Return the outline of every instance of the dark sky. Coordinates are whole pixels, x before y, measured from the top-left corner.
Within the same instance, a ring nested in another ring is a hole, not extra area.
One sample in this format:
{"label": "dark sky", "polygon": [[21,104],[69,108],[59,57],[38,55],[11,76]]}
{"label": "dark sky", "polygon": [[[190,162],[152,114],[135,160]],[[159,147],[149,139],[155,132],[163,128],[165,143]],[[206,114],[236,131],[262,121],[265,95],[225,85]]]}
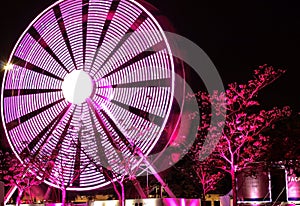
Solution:
{"label": "dark sky", "polygon": [[[283,68],[287,69],[287,73],[270,87],[263,92],[264,98],[267,104],[282,105],[290,105],[295,108],[294,110],[300,111],[300,93],[298,90],[300,87],[297,71],[300,67],[300,1],[276,0],[248,0],[244,1],[198,0],[195,6],[195,0],[148,0],[156,7],[171,21],[178,33],[190,39],[203,49],[213,61],[225,83],[235,82],[233,81],[242,82],[248,80],[251,74],[253,69],[259,65],[266,64],[279,68]],[[53,0],[16,0],[14,1],[5,1],[1,2],[1,17],[0,60],[7,61],[9,55],[14,45],[21,34],[31,21],[42,11],[54,2]]]}
{"label": "dark sky", "polygon": [[300,111],[300,84],[298,72],[300,68],[300,3],[299,1],[257,0],[235,1],[199,0],[197,7],[193,0],[177,1],[168,0],[158,1],[151,1],[170,19],[179,33],[193,41],[205,51],[214,63],[225,83],[238,82],[244,82],[251,77],[253,69],[259,65],[266,64],[279,68],[287,69],[287,73],[269,87],[264,90],[261,94],[262,103],[271,106],[279,106],[290,105],[296,111]]}
{"label": "dark sky", "polygon": [[[204,50],[213,61],[222,78],[225,83],[236,82],[244,82],[248,80],[251,75],[253,70],[259,65],[266,64],[279,68],[287,69],[287,73],[263,92],[261,98],[263,102],[266,106],[279,106],[290,105],[296,111],[300,111],[300,81],[297,73],[300,67],[300,1],[276,0],[241,0],[237,1],[209,0],[197,0],[197,5],[195,4],[196,0],[148,0],[156,7],[170,20],[176,29],[178,34],[185,36],[194,42]],[[23,31],[36,16],[55,1],[51,0],[16,0],[12,1],[1,1],[0,21],[1,25],[0,52],[0,60],[4,62],[8,60],[8,57],[15,43]]]}

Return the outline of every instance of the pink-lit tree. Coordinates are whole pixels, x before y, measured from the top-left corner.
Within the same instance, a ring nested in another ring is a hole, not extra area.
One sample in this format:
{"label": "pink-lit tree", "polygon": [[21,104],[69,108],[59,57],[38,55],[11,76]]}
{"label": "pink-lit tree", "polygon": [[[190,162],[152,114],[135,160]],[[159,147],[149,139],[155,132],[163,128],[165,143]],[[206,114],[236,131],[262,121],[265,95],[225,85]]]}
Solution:
{"label": "pink-lit tree", "polygon": [[[197,145],[194,149],[200,151],[197,152],[199,160],[204,160],[210,162],[214,162],[215,167],[223,170],[231,175],[233,200],[234,205],[237,205],[236,176],[236,172],[244,168],[250,163],[263,160],[264,156],[267,152],[269,148],[268,141],[269,137],[263,133],[265,129],[270,128],[273,124],[279,120],[290,116],[291,112],[290,107],[277,108],[277,107],[267,110],[261,109],[257,97],[258,93],[264,88],[272,83],[285,73],[285,70],[275,69],[272,67],[265,65],[254,70],[253,79],[244,84],[233,83],[228,85],[228,88],[225,93],[220,93],[216,91],[213,95],[209,95],[205,92],[198,92],[195,97],[200,101],[201,123],[198,129],[199,130],[198,139],[201,138]],[[218,118],[211,122],[211,114],[207,113],[211,107],[215,107],[216,116],[223,116],[227,120],[218,122]],[[201,168],[201,161],[196,161],[196,164]],[[208,156],[208,152],[212,153]]]}
{"label": "pink-lit tree", "polygon": [[[142,198],[146,198],[146,196],[139,182],[136,177],[137,169],[138,171],[139,167],[134,167],[133,165],[135,161],[131,161],[136,158],[132,157],[126,157],[122,155],[124,154],[120,154],[121,160],[122,161],[118,162],[119,168],[115,168],[113,169],[109,167],[110,170],[112,175],[113,175],[111,181],[113,183],[115,192],[117,193],[119,201],[120,201],[120,206],[125,206],[125,190],[124,183],[127,181],[132,181],[133,184]],[[118,188],[113,182],[113,178],[118,184],[120,189],[118,189]]]}
{"label": "pink-lit tree", "polygon": [[[106,161],[105,166],[98,163],[80,146],[80,141],[76,141],[72,140],[72,146],[74,146],[82,152],[85,157],[89,160],[84,168],[91,166],[95,167],[99,172],[103,174],[106,179],[110,181],[117,196],[119,201],[120,206],[125,206],[125,190],[124,183],[127,181],[132,181],[139,194],[143,198],[147,198],[139,182],[136,177],[137,171],[140,167],[137,165],[133,166],[133,164],[136,164],[136,161],[132,161],[137,157],[124,156],[120,150],[116,150],[116,153],[118,161],[116,162],[119,167],[113,168]],[[77,172],[78,175],[85,171],[83,170]],[[74,176],[75,179],[72,180],[73,183],[78,177]],[[116,147],[117,147],[116,141],[114,142]]]}
{"label": "pink-lit tree", "polygon": [[209,159],[201,161],[200,161],[196,159],[191,167],[192,171],[191,175],[194,174],[201,185],[202,191],[203,200],[205,201],[206,199],[206,195],[210,192],[215,190],[218,183],[223,179],[225,175],[223,171],[215,167],[214,162]]}
{"label": "pink-lit tree", "polygon": [[21,162],[12,154],[6,152],[5,159],[5,163],[8,169],[9,170],[5,171],[4,178],[7,181],[6,186],[16,186],[18,190],[18,196],[17,194],[16,205],[20,205],[21,201],[24,191],[31,188],[32,186],[41,184],[45,179],[49,177],[49,173],[50,169],[53,165],[51,161],[46,161],[42,158],[38,158],[30,156],[23,157],[23,162]]}
{"label": "pink-lit tree", "polygon": [[[68,153],[65,153],[59,152],[59,149],[54,151],[53,156],[49,160],[54,159],[56,163],[57,167],[53,168],[52,169],[51,181],[58,185],[62,193],[61,198],[62,205],[65,205],[67,200],[67,188],[72,187],[76,182],[79,178],[80,176],[86,169],[90,164],[91,163],[87,163],[83,165],[76,165],[80,161],[75,161],[80,157],[76,157],[76,155]],[[73,163],[77,169],[74,170],[74,173],[68,173],[66,167],[69,163]],[[76,147],[75,143],[70,142],[70,147]]]}
{"label": "pink-lit tree", "polygon": [[[195,95],[193,94],[188,94],[186,97],[186,104],[196,97],[201,113],[199,114],[198,111],[190,111],[190,118],[194,119],[195,115],[202,115],[201,116],[200,123],[194,144],[185,157],[187,160],[180,168],[182,172],[190,177],[197,177],[193,180],[200,183],[202,191],[202,198],[205,202],[206,195],[210,192],[215,190],[219,182],[224,178],[225,174],[223,170],[218,168],[215,161],[210,158],[198,158],[201,156],[205,155],[205,153],[209,153],[212,149],[206,147],[216,144],[216,142],[211,142],[204,146],[205,141],[209,142],[209,141],[218,140],[218,137],[211,138],[205,138],[208,134],[209,129],[212,131],[217,129],[218,127],[222,127],[222,122],[211,122],[211,101],[215,102],[215,105],[217,113],[216,116],[223,115],[225,116],[225,112],[224,101],[222,102],[224,96],[214,93],[211,99],[205,92],[200,92]],[[217,135],[217,133],[210,133],[210,135]],[[186,165],[186,162],[191,162],[190,164],[188,163]]]}
{"label": "pink-lit tree", "polygon": [[217,168],[214,161],[210,160],[212,159],[199,160],[198,155],[199,154],[197,150],[197,145],[195,145],[195,146],[187,156],[180,162],[176,168],[177,169],[183,174],[191,179],[194,183],[199,184],[200,182],[202,200],[206,201],[206,196],[208,193],[213,191],[217,189],[217,186],[220,181],[225,177],[225,172],[224,174],[223,170]]}
{"label": "pink-lit tree", "polygon": [[[119,167],[119,171],[116,171],[119,177],[118,179],[117,177],[117,181],[120,186],[121,190],[121,194],[123,203],[125,206],[125,192],[124,183],[127,181],[131,181],[141,198],[147,198],[147,197],[140,183],[137,179],[137,173],[139,169],[140,171],[140,164],[137,164],[138,158],[132,155],[132,156],[127,157],[122,155],[122,160],[119,164],[120,168]],[[114,170],[118,170],[117,168]],[[135,166],[133,165],[136,164]]]}

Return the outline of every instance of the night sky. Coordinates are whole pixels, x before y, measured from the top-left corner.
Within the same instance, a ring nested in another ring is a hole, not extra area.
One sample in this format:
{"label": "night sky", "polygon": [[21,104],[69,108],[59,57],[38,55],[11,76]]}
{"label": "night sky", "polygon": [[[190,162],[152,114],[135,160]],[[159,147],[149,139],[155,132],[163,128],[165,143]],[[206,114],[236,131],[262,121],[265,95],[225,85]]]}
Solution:
{"label": "night sky", "polygon": [[153,1],[153,4],[157,6],[171,21],[180,34],[188,38],[194,42],[204,50],[212,60],[220,74],[225,84],[233,82],[245,82],[251,77],[253,69],[260,65],[266,64],[279,68],[286,69],[287,73],[269,87],[262,91],[261,96],[262,103],[269,107],[289,105],[296,111],[300,111],[300,93],[298,89],[300,88],[299,76],[297,73],[300,68],[300,1],[257,0],[245,1],[219,1],[213,0],[199,1],[199,6],[195,5],[192,0],[179,1],[165,0],[163,1]]}
{"label": "night sky", "polygon": [[[157,7],[171,22],[179,34],[186,37],[194,42],[204,50],[212,60],[225,84],[233,82],[238,82],[243,83],[251,77],[253,69],[262,64],[267,64],[279,68],[287,69],[287,73],[277,81],[267,88],[261,94],[262,105],[271,106],[279,106],[290,105],[295,112],[300,110],[300,94],[299,90],[300,82],[297,72],[300,67],[300,1],[276,0],[248,0],[231,1],[201,0],[197,1],[198,7],[195,0],[149,0],[148,2]],[[8,57],[20,35],[34,18],[41,12],[55,1],[41,0],[15,0],[13,1],[2,1],[0,16],[1,21],[0,56],[1,62],[6,62]]]}

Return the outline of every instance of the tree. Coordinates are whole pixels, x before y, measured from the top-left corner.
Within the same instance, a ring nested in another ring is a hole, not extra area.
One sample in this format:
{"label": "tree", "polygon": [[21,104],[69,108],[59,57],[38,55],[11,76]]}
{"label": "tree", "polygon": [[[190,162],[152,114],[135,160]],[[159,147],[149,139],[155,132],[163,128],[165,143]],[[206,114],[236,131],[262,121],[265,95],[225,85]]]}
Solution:
{"label": "tree", "polygon": [[[212,146],[213,144],[204,145],[204,142],[208,140],[208,141],[217,139],[219,138],[205,138],[208,134],[208,130],[210,125],[211,109],[211,100],[207,94],[203,92],[196,93],[196,95],[192,93],[188,93],[185,100],[185,104],[189,108],[188,115],[187,123],[185,123],[189,125],[189,130],[187,135],[195,135],[196,137],[192,146],[185,157],[174,167],[190,179],[197,185],[199,194],[201,190],[201,195],[203,200],[205,201],[206,194],[216,189],[218,183],[222,180],[225,175],[223,171],[215,166],[215,162],[210,159],[198,158],[205,153],[209,153],[210,149],[206,150],[208,148],[205,146]],[[196,121],[196,116],[201,115],[200,122],[201,127],[195,124],[191,124],[191,121]],[[196,108],[189,107],[193,101],[198,103],[200,110]],[[183,150],[187,147],[185,142],[180,142],[179,147]],[[197,131],[198,130],[197,135],[190,131]],[[218,116],[224,112],[218,111]],[[198,128],[193,129],[192,126],[198,126]],[[221,104],[223,101],[217,101]],[[214,96],[216,100],[218,96]],[[222,107],[218,107],[217,110],[221,108]],[[222,98],[221,96],[218,98]]]}
{"label": "tree", "polygon": [[192,166],[193,171],[200,183],[201,183],[202,189],[203,200],[205,201],[206,195],[210,192],[215,190],[218,182],[223,179],[225,175],[224,175],[223,171],[219,170],[215,168],[213,162],[210,162],[209,160],[206,160],[198,162]]}
{"label": "tree", "polygon": [[140,162],[138,162],[138,158],[130,156],[127,156],[123,155],[120,151],[119,157],[121,158],[121,162],[118,162],[119,167],[110,170],[114,173],[112,173],[114,176],[115,181],[117,182],[120,187],[119,195],[118,195],[120,202],[120,206],[124,206],[125,204],[125,192],[124,183],[127,181],[131,181],[142,199],[147,197],[144,192],[141,186],[139,181],[137,179],[137,174],[140,169],[141,160]]}
{"label": "tree", "polygon": [[[74,146],[77,149],[89,160],[82,170],[77,171],[77,176],[73,176],[73,180],[69,178],[67,185],[68,186],[73,183],[79,176],[87,167],[91,166],[95,167],[98,171],[104,175],[104,177],[112,183],[114,190],[118,197],[121,206],[125,206],[125,194],[124,181],[128,180],[132,181],[136,188],[142,198],[146,197],[145,193],[144,193],[140,184],[136,177],[137,171],[139,169],[139,165],[136,165],[137,161],[137,158],[133,156],[125,156],[120,150],[116,150],[116,156],[117,154],[116,160],[121,160],[116,162],[119,167],[113,168],[106,162],[102,165],[96,162],[81,146],[80,138],[76,142],[74,139],[74,135],[70,134],[71,140],[70,146]],[[64,177],[63,168],[64,167],[60,167],[61,174],[57,176],[62,178],[59,179],[63,180],[62,177]],[[63,191],[66,191],[66,185],[61,183],[62,187],[61,187]],[[116,142],[113,142],[117,148]],[[105,161],[105,158],[102,159]],[[103,157],[103,153],[101,156]]]}
{"label": "tree", "polygon": [[46,161],[42,158],[38,158],[31,156],[19,155],[23,162],[19,161],[14,155],[7,152],[5,156],[5,167],[8,168],[4,173],[4,180],[7,180],[6,186],[16,186],[18,189],[18,194],[16,202],[17,205],[20,205],[21,201],[24,191],[35,185],[41,184],[45,179],[49,177],[49,169],[53,166],[51,162]]}
{"label": "tree", "polygon": [[[263,134],[264,130],[270,127],[279,120],[290,116],[291,111],[288,106],[281,108],[274,107],[268,110],[261,109],[257,96],[261,90],[272,83],[285,73],[285,70],[275,69],[270,66],[264,65],[254,70],[253,79],[244,84],[233,83],[228,85],[228,89],[223,93],[217,91],[210,95],[205,92],[200,92],[195,95],[200,100],[200,111],[203,111],[201,118],[201,123],[199,127],[199,134],[198,138],[200,138],[198,149],[202,149],[199,153],[199,158],[207,157],[208,146],[215,147],[212,153],[208,156],[207,161],[212,162],[218,167],[231,175],[233,199],[234,206],[237,204],[236,177],[236,172],[244,168],[250,163],[262,161],[269,148],[268,142],[269,136]],[[222,116],[227,118],[222,122],[214,121],[210,122],[212,114],[204,113],[212,107],[216,109],[216,116]],[[219,143],[215,144],[216,140]]]}
{"label": "tree", "polygon": [[[57,166],[56,167],[51,169],[52,171],[51,181],[55,183],[60,189],[62,193],[62,197],[61,199],[62,205],[66,205],[67,189],[68,188],[73,186],[73,184],[77,184],[76,182],[79,178],[82,173],[92,164],[88,163],[87,163],[83,165],[79,165],[78,157],[74,154],[70,153],[66,153],[58,150],[62,146],[60,145],[59,145],[57,150],[54,150],[53,155],[54,156],[50,157],[49,161],[55,160],[55,162]],[[66,164],[70,163],[74,164],[75,168],[74,173],[69,173],[66,168]],[[67,151],[71,151],[70,147],[77,147],[73,141],[73,139],[72,139],[69,145],[69,147]],[[80,146],[79,144],[78,149]]]}
{"label": "tree", "polygon": [[206,195],[210,192],[216,190],[218,184],[225,176],[224,171],[216,167],[215,162],[210,159],[201,160],[197,157],[199,157],[199,152],[202,150],[197,148],[197,143],[191,150],[188,155],[186,155],[182,161],[175,167],[189,178],[195,183],[199,185],[200,182],[200,184],[202,200],[206,201],[205,200]]}

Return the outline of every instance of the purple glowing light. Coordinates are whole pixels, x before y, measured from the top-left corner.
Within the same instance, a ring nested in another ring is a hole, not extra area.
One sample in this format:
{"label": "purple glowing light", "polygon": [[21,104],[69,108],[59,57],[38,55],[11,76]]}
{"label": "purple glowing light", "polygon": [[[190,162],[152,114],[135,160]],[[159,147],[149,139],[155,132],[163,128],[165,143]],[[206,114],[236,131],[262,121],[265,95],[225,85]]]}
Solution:
{"label": "purple glowing light", "polygon": [[300,177],[295,174],[289,174],[291,175],[286,174],[287,192],[287,198],[289,202],[297,201],[298,203],[300,200]]}
{"label": "purple glowing light", "polygon": [[[129,148],[121,137],[126,137],[141,149],[144,154],[149,154],[158,141],[169,116],[173,99],[174,87],[174,66],[171,52],[166,38],[160,25],[150,13],[140,4],[134,1],[124,0],[117,1],[77,0],[67,0],[57,2],[39,15],[28,27],[18,41],[10,57],[9,63],[13,65],[12,69],[5,71],[1,97],[1,113],[5,131],[11,147],[17,156],[28,149],[31,153],[38,156],[53,154],[55,150],[60,150],[50,177],[46,182],[59,188],[59,181],[67,184],[75,172],[89,163],[89,158],[78,148],[74,147],[74,143],[79,142],[82,150],[99,165],[110,166],[114,168],[120,168],[120,163],[115,146],[111,144],[116,141],[124,154],[130,155]],[[82,100],[74,102],[66,97],[68,95],[63,90],[68,75],[75,71],[81,71],[91,77],[92,89]],[[101,187],[110,183],[91,163],[81,174],[79,180],[73,183],[69,190],[88,190]],[[148,35],[145,31],[151,31]],[[156,35],[152,35],[154,30]]]}
{"label": "purple glowing light", "polygon": [[238,172],[237,177],[237,187],[238,201],[241,203],[267,202],[271,202],[272,200],[271,188],[270,179],[271,181],[270,173],[269,171],[265,171],[263,167],[258,167],[253,173],[252,169],[247,168],[242,170]]}

